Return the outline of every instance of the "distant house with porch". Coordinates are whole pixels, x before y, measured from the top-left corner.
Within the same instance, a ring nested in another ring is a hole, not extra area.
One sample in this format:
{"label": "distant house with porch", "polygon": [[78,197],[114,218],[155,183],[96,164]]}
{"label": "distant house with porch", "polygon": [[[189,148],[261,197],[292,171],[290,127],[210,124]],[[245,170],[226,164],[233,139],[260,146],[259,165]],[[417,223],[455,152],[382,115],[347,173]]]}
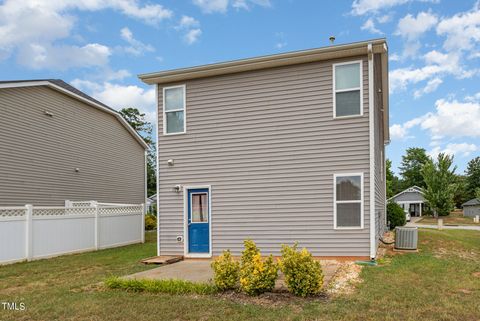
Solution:
{"label": "distant house with porch", "polygon": [[400,205],[405,211],[409,213],[411,217],[420,217],[425,210],[426,206],[422,188],[417,186],[413,186],[408,188],[392,197],[388,200],[396,203]]}
{"label": "distant house with porch", "polygon": [[469,217],[474,217],[478,215],[480,216],[480,198],[475,198],[471,200],[470,200],[463,204],[462,203],[463,211],[463,215]]}

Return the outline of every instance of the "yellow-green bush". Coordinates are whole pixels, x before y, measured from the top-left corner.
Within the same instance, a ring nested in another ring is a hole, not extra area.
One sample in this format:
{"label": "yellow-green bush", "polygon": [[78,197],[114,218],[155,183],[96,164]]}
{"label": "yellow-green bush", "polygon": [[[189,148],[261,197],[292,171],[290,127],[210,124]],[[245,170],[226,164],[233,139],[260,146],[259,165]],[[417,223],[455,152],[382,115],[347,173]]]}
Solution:
{"label": "yellow-green bush", "polygon": [[282,245],[282,258],[279,265],[285,277],[285,281],[289,291],[295,295],[304,297],[310,295],[315,295],[321,290],[323,283],[323,274],[320,263],[314,259],[309,251],[304,247],[300,252],[297,248],[298,244],[296,242],[291,248],[287,245]]}
{"label": "yellow-green bush", "polygon": [[225,250],[217,259],[212,262],[211,266],[214,272],[214,282],[217,287],[221,290],[233,289],[236,288],[239,278],[239,262],[234,261],[229,250]]}
{"label": "yellow-green bush", "polygon": [[145,230],[152,230],[156,229],[157,225],[157,220],[155,216],[151,214],[147,214],[146,216],[145,214]]}
{"label": "yellow-green bush", "polygon": [[254,242],[250,240],[246,240],[244,243],[245,249],[242,253],[242,256],[240,268],[240,284],[242,291],[250,295],[257,295],[265,292],[270,291],[274,288],[276,279],[278,274],[278,265],[273,261],[273,257],[270,255],[266,260],[262,260],[261,254]]}

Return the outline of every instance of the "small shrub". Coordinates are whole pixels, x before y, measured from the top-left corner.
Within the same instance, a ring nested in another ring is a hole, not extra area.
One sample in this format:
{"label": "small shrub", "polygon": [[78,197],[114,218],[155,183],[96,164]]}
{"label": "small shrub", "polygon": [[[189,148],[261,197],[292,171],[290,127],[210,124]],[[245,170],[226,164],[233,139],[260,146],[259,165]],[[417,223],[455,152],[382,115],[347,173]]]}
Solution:
{"label": "small shrub", "polygon": [[174,294],[212,294],[217,292],[217,288],[211,284],[203,283],[197,283],[181,280],[172,279],[164,280],[136,279],[124,279],[116,277],[111,277],[105,280],[105,284],[108,288],[115,289],[120,289],[128,291],[137,292],[163,293]]}
{"label": "small shrub", "polygon": [[323,285],[323,274],[320,263],[314,259],[309,251],[304,248],[300,251],[296,250],[298,245],[296,242],[291,248],[287,245],[282,245],[282,258],[280,262],[280,268],[284,275],[286,284],[290,292],[297,296],[305,297],[310,295],[314,295],[319,293]]}
{"label": "small shrub", "polygon": [[214,261],[212,262],[211,266],[214,272],[214,282],[217,287],[221,290],[233,289],[236,288],[239,278],[239,262],[234,261],[229,250],[227,250],[220,256]]}
{"label": "small shrub", "polygon": [[390,229],[393,229],[397,226],[402,226],[406,224],[406,216],[404,211],[401,206],[394,202],[389,202],[387,205],[387,221],[388,219],[390,225]]}
{"label": "small shrub", "polygon": [[256,295],[273,290],[278,273],[278,265],[273,261],[273,257],[271,254],[266,260],[262,260],[261,254],[254,242],[250,240],[246,240],[244,243],[245,249],[242,253],[242,256],[240,268],[240,284],[242,291],[250,295]]}
{"label": "small shrub", "polygon": [[147,214],[146,216],[145,214],[145,230],[153,230],[157,228],[157,220],[155,216],[151,214]]}

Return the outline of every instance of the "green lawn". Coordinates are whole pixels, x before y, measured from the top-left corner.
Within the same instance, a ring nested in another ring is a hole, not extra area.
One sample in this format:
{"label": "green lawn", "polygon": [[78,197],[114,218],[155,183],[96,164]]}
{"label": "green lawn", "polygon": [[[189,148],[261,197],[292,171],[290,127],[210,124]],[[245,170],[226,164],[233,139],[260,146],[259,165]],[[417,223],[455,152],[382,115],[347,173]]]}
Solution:
{"label": "green lawn", "polygon": [[476,231],[446,230],[420,230],[420,252],[397,255],[385,259],[386,265],[364,268],[361,275],[363,281],[352,295],[315,301],[293,299],[291,303],[279,306],[238,303],[213,295],[176,295],[126,292],[101,288],[98,284],[110,275],[123,275],[151,268],[138,263],[140,259],[154,255],[155,247],[153,235],[148,235],[146,244],[130,246],[27,263],[22,263],[0,267],[0,302],[11,301],[26,303],[27,311],[6,312],[0,307],[0,320],[201,320],[424,320],[480,320],[480,233]]}
{"label": "green lawn", "polygon": [[[462,211],[453,211],[447,216],[442,216],[439,218],[443,219],[443,224],[446,225],[467,225],[480,226],[480,223],[474,223],[473,218],[469,217],[464,217]],[[437,219],[431,216],[424,216],[416,223],[423,224],[438,224]]]}

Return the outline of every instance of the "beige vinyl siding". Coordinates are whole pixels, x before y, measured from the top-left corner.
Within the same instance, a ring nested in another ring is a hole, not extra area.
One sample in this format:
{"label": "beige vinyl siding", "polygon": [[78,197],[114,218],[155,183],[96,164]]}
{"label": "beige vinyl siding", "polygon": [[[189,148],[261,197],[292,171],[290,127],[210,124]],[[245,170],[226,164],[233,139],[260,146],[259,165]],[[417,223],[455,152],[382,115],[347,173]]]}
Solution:
{"label": "beige vinyl siding", "polygon": [[[126,128],[112,115],[44,86],[0,89],[0,130],[2,139],[0,141],[0,206],[12,206],[28,204],[51,206],[63,205],[65,200],[97,200],[102,202],[145,203],[144,149]],[[53,117],[45,116],[44,111],[52,113]],[[79,172],[75,172],[75,168],[79,168]]]}
{"label": "beige vinyl siding", "polygon": [[[184,245],[175,238],[184,234],[183,193],[173,192],[174,185],[211,185],[211,216],[213,256],[225,249],[231,249],[236,256],[240,254],[243,240],[250,238],[257,242],[263,253],[279,254],[281,244],[299,241],[300,246],[307,246],[315,256],[369,256],[369,179],[368,68],[366,57],[356,57],[346,60],[326,61],[191,80],[184,83],[165,84],[165,87],[186,84],[186,134],[163,136],[162,86],[158,87],[159,115],[159,162],[160,174],[159,196],[160,254],[184,254]],[[333,174],[364,172],[364,229],[352,230],[333,230]],[[333,92],[332,63],[363,59],[363,117],[333,119]],[[167,166],[168,159],[174,159],[174,166]]]}
{"label": "beige vinyl siding", "polygon": [[376,226],[375,244],[378,245],[379,239],[383,235],[386,230],[386,214],[385,210],[386,198],[386,178],[384,136],[383,123],[384,125],[382,105],[383,98],[382,77],[381,54],[374,54],[374,82],[375,86],[374,95],[374,124],[375,168],[375,212],[376,218],[375,222]]}

